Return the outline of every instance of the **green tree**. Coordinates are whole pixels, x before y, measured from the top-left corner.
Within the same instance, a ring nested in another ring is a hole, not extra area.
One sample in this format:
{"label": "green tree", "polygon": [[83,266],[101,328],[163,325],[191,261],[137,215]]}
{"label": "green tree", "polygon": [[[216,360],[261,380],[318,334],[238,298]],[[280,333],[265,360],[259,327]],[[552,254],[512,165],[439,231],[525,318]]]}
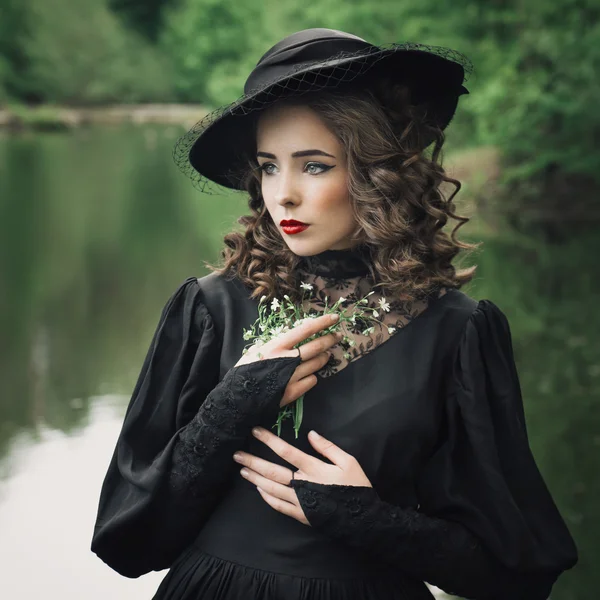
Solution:
{"label": "green tree", "polygon": [[34,101],[38,99],[31,92],[28,79],[22,76],[30,64],[22,42],[26,38],[28,31],[28,15],[27,6],[18,0],[4,0],[0,6],[0,100],[3,95],[17,97],[21,97],[27,100]]}
{"label": "green tree", "polygon": [[582,230],[597,227],[600,221],[595,199],[600,191],[600,153],[596,141],[600,133],[600,115],[597,108],[600,104],[600,3],[596,0],[560,0],[549,3],[538,0],[526,4],[515,0],[510,3],[512,11],[489,12],[483,8],[479,14],[482,26],[473,41],[478,54],[485,58],[485,78],[478,92],[479,99],[473,108],[479,127],[478,142],[495,144],[502,150],[504,191],[496,200],[498,208],[506,213],[512,225],[520,231],[538,231],[549,241],[563,241]]}
{"label": "green tree", "polygon": [[127,26],[141,35],[151,42],[156,42],[162,29],[163,21],[163,15],[166,8],[175,4],[178,0],[109,0],[109,6],[114,12],[122,17]]}
{"label": "green tree", "polygon": [[458,130],[461,142],[470,146],[493,145],[500,150],[502,161],[500,192],[495,199],[495,210],[504,213],[513,228],[525,232],[537,232],[549,241],[563,241],[583,229],[599,227],[600,217],[595,200],[600,192],[600,152],[596,141],[600,135],[600,78],[600,2],[596,0],[457,0],[451,3],[441,3],[437,0],[421,0],[417,3],[400,3],[387,0],[374,4],[361,0],[350,0],[342,4],[337,0],[323,0],[307,7],[287,3],[285,32],[310,27],[327,27],[349,31],[378,44],[395,41],[412,41],[452,47],[467,54],[475,64],[475,72],[467,86],[473,94],[461,99],[460,109],[452,125],[452,133]]}
{"label": "green tree", "polygon": [[256,63],[256,56],[261,54],[260,43],[263,38],[263,22],[264,7],[259,3],[224,3],[220,0],[183,0],[179,6],[167,12],[165,20],[165,29],[161,37],[160,45],[173,64],[176,95],[185,101],[217,105],[228,103],[241,94],[244,78]]}
{"label": "green tree", "polygon": [[[154,101],[168,98],[170,94],[170,71],[164,58],[136,34],[128,31],[108,9],[104,3],[96,0],[53,0],[52,4],[34,0],[22,0],[10,13],[19,33],[12,36],[10,30],[3,35],[8,71],[5,75],[6,89],[19,99],[68,104],[96,104],[117,102]],[[6,24],[2,29],[10,29]]]}

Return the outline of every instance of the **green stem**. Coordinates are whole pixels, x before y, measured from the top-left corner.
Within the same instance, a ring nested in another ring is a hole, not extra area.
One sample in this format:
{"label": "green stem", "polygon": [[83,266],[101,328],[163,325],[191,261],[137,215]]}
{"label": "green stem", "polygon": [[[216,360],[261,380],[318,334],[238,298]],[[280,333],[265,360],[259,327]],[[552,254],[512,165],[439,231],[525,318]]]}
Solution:
{"label": "green stem", "polygon": [[302,420],[303,416],[303,401],[304,395],[303,395],[297,399],[295,403],[294,427],[295,433],[295,438],[298,439],[298,434]]}

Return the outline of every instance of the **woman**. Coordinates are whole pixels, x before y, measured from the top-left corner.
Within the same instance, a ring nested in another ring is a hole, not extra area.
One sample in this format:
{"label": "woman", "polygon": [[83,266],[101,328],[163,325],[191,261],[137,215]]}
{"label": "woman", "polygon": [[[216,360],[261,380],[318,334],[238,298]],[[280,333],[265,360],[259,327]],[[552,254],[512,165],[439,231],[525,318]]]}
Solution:
{"label": "woman", "polygon": [[[454,214],[452,199],[460,187],[436,162],[460,94],[468,61],[453,51],[411,44],[379,48],[345,32],[315,28],[290,35],[268,51],[248,78],[243,98],[209,116],[179,141],[175,157],[205,192],[210,183],[248,191],[252,215],[239,219],[246,232],[226,235],[225,266],[200,279],[189,277],[166,304],[131,400],[102,490],[92,549],[117,572],[130,577],[169,567],[155,599],[432,599],[425,581],[464,598],[546,600],[557,577],[577,562],[576,547],[546,487],[530,451],[508,323],[500,309],[488,300],[475,301],[458,289],[473,277],[474,268],[457,271],[450,263],[460,250],[474,247],[456,240],[456,231],[467,219]],[[243,330],[256,321],[260,298],[280,299],[286,294],[317,317],[244,354]],[[325,313],[341,297],[348,315],[366,295],[381,322],[371,330],[358,321],[331,322]],[[270,431],[279,410],[304,394],[304,413],[299,439],[285,420],[281,438]],[[447,201],[439,190],[443,181],[458,188]],[[459,220],[450,237],[442,229],[449,219]],[[432,159],[423,151],[434,142]]]}

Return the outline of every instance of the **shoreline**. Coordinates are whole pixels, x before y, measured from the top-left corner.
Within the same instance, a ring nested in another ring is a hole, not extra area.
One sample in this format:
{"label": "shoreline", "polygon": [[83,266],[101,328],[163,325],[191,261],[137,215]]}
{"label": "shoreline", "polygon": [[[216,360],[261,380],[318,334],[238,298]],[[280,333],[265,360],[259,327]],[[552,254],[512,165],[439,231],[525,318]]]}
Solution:
{"label": "shoreline", "polygon": [[142,125],[150,123],[173,124],[190,127],[210,111],[201,105],[172,104],[123,104],[92,107],[69,107],[50,105],[31,106],[23,105],[3,106],[0,110],[0,130],[5,130],[17,132],[26,130],[49,131],[62,131],[84,126],[100,124],[107,125],[130,123]]}

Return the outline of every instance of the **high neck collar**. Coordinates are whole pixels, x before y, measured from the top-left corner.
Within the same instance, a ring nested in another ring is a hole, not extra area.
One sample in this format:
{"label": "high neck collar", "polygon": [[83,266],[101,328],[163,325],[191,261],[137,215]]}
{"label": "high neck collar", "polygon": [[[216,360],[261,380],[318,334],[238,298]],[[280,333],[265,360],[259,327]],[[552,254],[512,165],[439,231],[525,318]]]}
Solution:
{"label": "high neck collar", "polygon": [[315,255],[300,257],[299,268],[308,273],[320,276],[335,278],[339,278],[359,276],[363,276],[369,274],[370,254],[368,246],[360,244],[352,248],[339,250],[327,250]]}

